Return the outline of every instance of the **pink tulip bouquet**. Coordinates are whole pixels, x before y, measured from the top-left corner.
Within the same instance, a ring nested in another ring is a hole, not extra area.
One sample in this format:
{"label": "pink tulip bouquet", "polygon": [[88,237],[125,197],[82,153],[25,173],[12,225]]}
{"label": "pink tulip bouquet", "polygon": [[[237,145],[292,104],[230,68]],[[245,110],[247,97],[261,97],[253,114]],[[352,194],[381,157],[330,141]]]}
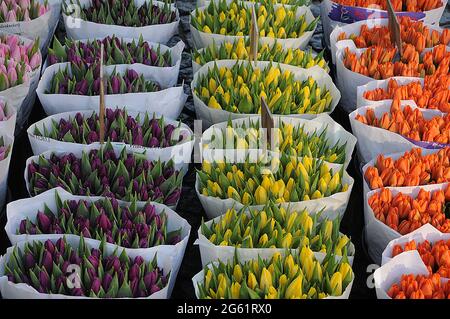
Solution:
{"label": "pink tulip bouquet", "polygon": [[2,34],[0,37],[0,62],[6,60],[12,60],[18,63],[23,62],[25,66],[27,72],[33,71],[37,69],[41,66],[42,60],[41,54],[39,50],[39,40],[26,44],[19,36],[11,34]]}
{"label": "pink tulip bouquet", "polygon": [[45,0],[43,4],[36,0],[0,0],[0,23],[11,22],[31,21],[47,13],[50,9],[50,7],[47,0]]}

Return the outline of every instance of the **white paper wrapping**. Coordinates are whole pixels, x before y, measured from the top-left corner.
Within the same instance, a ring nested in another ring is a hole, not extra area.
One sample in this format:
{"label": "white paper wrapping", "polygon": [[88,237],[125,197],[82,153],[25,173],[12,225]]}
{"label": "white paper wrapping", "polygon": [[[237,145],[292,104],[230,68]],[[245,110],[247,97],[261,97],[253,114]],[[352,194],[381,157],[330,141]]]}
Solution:
{"label": "white paper wrapping", "polygon": [[8,119],[4,121],[0,121],[0,132],[2,132],[6,134],[7,135],[14,136],[16,121],[17,113],[15,108],[11,106],[9,100],[5,98],[0,96],[0,103],[4,103],[5,107],[4,112],[5,110],[5,114],[8,118]]}
{"label": "white paper wrapping", "polygon": [[[239,260],[244,259],[246,260],[251,259],[257,259],[258,255],[264,258],[270,258],[276,251],[283,255],[286,253],[286,249],[278,248],[239,248],[232,246],[221,246],[215,245],[204,236],[201,231],[201,227],[198,228],[198,239],[193,243],[199,246],[202,263],[203,268],[209,263],[220,260],[221,262],[232,261],[235,256],[237,256]],[[352,265],[355,253],[355,246],[351,242],[347,253],[350,265]],[[221,221],[222,216],[219,216],[205,223],[207,227],[210,227],[213,221],[217,224]],[[314,252],[315,258],[322,261],[327,254],[319,252]],[[299,249],[291,249],[291,253],[299,253]],[[250,214],[247,210],[245,213],[250,217]]]}
{"label": "white paper wrapping", "polygon": [[[68,38],[69,37],[76,40],[94,38],[102,38],[114,35],[123,38],[133,38],[137,39],[142,35],[145,40],[165,44],[178,32],[179,18],[179,13],[174,4],[170,4],[171,10],[176,13],[176,21],[165,24],[158,24],[140,27],[128,27],[124,26],[103,24],[86,21],[80,18],[80,12],[75,12],[73,15],[69,16],[64,13],[62,14]],[[91,0],[78,0],[82,8],[90,6]],[[140,7],[149,0],[134,0],[135,4]],[[164,7],[164,2],[158,1],[153,1],[152,3],[161,7]]]}
{"label": "white paper wrapping", "polygon": [[[203,284],[204,280],[204,271],[203,269],[193,277],[192,280],[194,286],[196,297],[199,298],[200,296],[199,290],[197,286]],[[338,297],[330,296],[323,299],[347,299],[349,298],[353,283],[354,279],[354,274],[353,277],[352,281],[351,281],[343,292],[341,296],[336,296]],[[252,255],[252,257],[247,257],[241,256],[244,257],[240,259],[240,262],[243,262],[254,259]],[[268,254],[264,256],[260,257],[264,259],[269,259],[272,257],[273,253],[272,251],[272,254]],[[213,265],[219,265],[217,264],[219,263],[215,262],[214,263],[210,263],[208,266],[209,269],[213,269]]]}
{"label": "white paper wrapping", "polygon": [[[171,87],[176,86],[181,62],[182,53],[185,46],[184,42],[181,39],[176,45],[170,48],[162,44],[155,43],[153,42],[149,42],[149,46],[156,50],[159,46],[161,54],[169,51],[173,65],[167,67],[151,66],[140,63],[132,64],[141,70],[148,69],[148,72],[154,74],[154,77],[158,79],[158,83],[163,87]],[[126,44],[134,42],[133,40],[137,43],[138,39],[122,39]],[[48,58],[44,63],[42,70],[43,74],[48,66]],[[76,42],[86,43],[94,39],[85,39],[83,40],[76,40]],[[121,65],[120,68],[126,68],[131,65]],[[105,38],[94,38],[97,40],[102,40]]]}
{"label": "white paper wrapping", "polygon": [[[325,40],[328,47],[330,47],[330,35],[334,28],[362,20],[385,18],[388,17],[387,11],[381,10],[358,7],[347,6],[341,5],[330,0],[323,0],[321,3],[321,18],[323,25]],[[442,0],[443,5],[441,7],[431,10],[423,12],[397,12],[396,15],[403,16],[408,16],[414,20],[420,20],[427,24],[434,25],[439,25],[439,21],[445,9],[448,0]]]}
{"label": "white paper wrapping", "polygon": [[[28,166],[33,162],[37,162],[41,155],[48,160],[54,154],[58,156],[61,156],[65,154],[72,153],[78,158],[81,158],[83,151],[88,153],[92,150],[98,150],[101,146],[98,144],[92,144],[87,146],[83,149],[75,149],[69,152],[59,151],[48,151],[46,152],[39,155],[35,155],[28,158],[25,165],[24,176],[26,184],[26,187],[30,196],[32,196],[30,186],[29,180],[30,178],[28,172]],[[118,156],[123,149],[123,147],[119,145],[112,145],[113,149]],[[172,206],[167,206],[174,210],[175,210],[178,202]],[[181,175],[184,176],[185,172],[180,170],[179,174],[183,174]],[[138,201],[136,202],[140,205],[146,202]],[[128,153],[132,153],[130,152],[127,150]],[[118,201],[121,202],[126,202],[124,201]]]}
{"label": "white paper wrapping", "polygon": [[[383,252],[391,241],[401,237],[401,234],[391,228],[376,218],[372,209],[368,203],[368,199],[377,193],[381,192],[381,189],[365,192],[364,207],[365,231],[366,237],[366,241],[368,248],[368,252],[371,258],[380,265],[382,257]],[[448,184],[437,184],[435,185],[431,185],[411,187],[389,187],[392,193],[393,197],[400,192],[411,197],[416,198],[421,188],[427,191],[445,190]]]}
{"label": "white paper wrapping", "polygon": [[[190,31],[192,35],[195,47],[199,49],[206,47],[213,43],[218,44],[227,41],[233,42],[240,38],[247,38],[250,36],[237,36],[208,33],[202,32],[202,30],[198,30],[190,23]],[[298,38],[279,39],[266,37],[260,37],[260,42],[264,44],[265,43],[272,45],[276,42],[280,44],[284,48],[297,48],[304,49],[308,44],[315,30],[311,31],[307,31]],[[310,23],[315,19],[309,7],[304,6],[297,7],[296,17],[299,18],[305,14],[305,20],[308,25]],[[242,3],[248,8],[253,7],[255,3],[244,1]],[[293,6],[279,4],[275,4],[274,7],[277,8],[283,6],[290,9]],[[198,7],[198,11],[205,11],[208,6]],[[190,19],[195,13],[195,9],[191,14]],[[228,4],[232,2],[231,0],[227,0]]]}
{"label": "white paper wrapping", "polygon": [[[48,239],[54,240],[63,237],[64,234],[21,235],[17,234],[21,221],[27,218],[34,222],[36,218],[38,211],[43,211],[45,204],[53,213],[57,212],[56,194],[58,194],[63,202],[67,200],[83,200],[92,203],[102,199],[102,197],[75,196],[59,187],[53,190],[49,190],[32,198],[23,199],[12,202],[7,205],[7,222],[5,230],[12,245],[16,244],[23,241],[44,241]],[[157,203],[149,202],[156,207],[156,214],[166,213],[167,217],[167,231],[169,232],[181,229],[181,241],[175,245],[161,245],[148,248],[127,248],[127,251],[137,252],[139,254],[146,253],[169,255],[174,254],[172,264],[172,275],[169,284],[169,296],[172,291],[178,271],[180,267],[189,238],[191,227],[188,222],[174,211],[165,205]],[[84,238],[85,242],[96,246],[100,245],[100,241],[89,238]],[[74,240],[79,240],[80,236],[65,234],[65,238],[74,238]],[[107,247],[113,250],[117,245],[106,243]],[[137,205],[138,208],[143,208],[146,204],[142,202]],[[122,206],[129,206],[129,204],[122,202]]]}
{"label": "white paper wrapping", "polygon": [[[212,125],[218,123],[236,119],[245,118],[252,116],[257,116],[257,114],[242,114],[234,113],[223,110],[219,110],[208,107],[194,92],[200,76],[205,76],[212,67],[216,64],[218,68],[223,67],[232,68],[237,62],[246,64],[251,63],[244,60],[240,61],[232,60],[220,60],[209,62],[200,68],[200,69],[194,76],[191,86],[196,114],[198,119],[202,120],[202,124],[204,129],[208,128]],[[256,63],[256,67],[263,69],[270,65],[276,66],[280,65],[281,71],[288,70],[293,73],[295,81],[305,81],[311,76],[321,88],[325,88],[330,91],[332,97],[331,110],[324,113],[329,114],[333,112],[341,97],[340,92],[334,84],[329,74],[323,69],[317,66],[307,69],[300,68],[289,65],[261,61]],[[290,117],[297,118],[312,119],[318,116],[318,114],[294,114],[290,115],[283,115],[283,117]]]}
{"label": "white paper wrapping", "polygon": [[406,274],[423,275],[429,275],[428,271],[419,254],[415,249],[401,254],[379,268],[374,273],[374,278],[376,293],[378,299],[391,299],[387,293],[390,288],[393,284],[400,283],[402,275]]}
{"label": "white paper wrapping", "polygon": [[4,207],[6,195],[8,187],[7,182],[8,178],[9,168],[11,157],[13,149],[14,139],[13,135],[8,135],[7,132],[0,130],[0,136],[3,137],[4,145],[5,146],[10,146],[9,152],[7,157],[4,159],[0,161],[0,208]]}
{"label": "white paper wrapping", "polygon": [[[73,296],[58,294],[46,294],[40,293],[32,287],[24,283],[16,284],[8,281],[8,279],[5,275],[5,265],[9,260],[12,253],[13,247],[9,247],[6,254],[0,257],[0,291],[3,298],[8,299],[93,299],[88,297]],[[165,274],[174,270],[174,260],[175,252],[168,254],[162,251],[157,253],[157,261],[158,267],[162,269]],[[141,299],[166,299],[170,298],[170,293],[169,288],[170,284],[176,280],[176,276],[171,273],[168,285],[159,291],[145,298],[138,298]],[[140,256],[147,262],[153,261],[156,251],[142,251],[125,249],[128,256],[133,259],[138,256]],[[68,243],[75,249],[77,249],[79,245],[79,238],[73,237],[66,237]],[[86,241],[86,246],[90,249],[94,248],[98,249],[101,243],[97,241]],[[114,252],[115,246],[107,246],[106,249],[107,254],[110,255]],[[21,242],[16,245],[21,251],[25,246],[26,242]],[[56,244],[57,239],[55,238],[50,240]],[[36,240],[44,243],[47,239]],[[118,251],[119,255],[124,249],[119,249]]]}
{"label": "white paper wrapping", "polygon": [[[180,135],[183,136],[183,140],[173,146],[164,148],[158,147],[145,147],[137,145],[133,145],[117,142],[110,143],[119,147],[126,147],[128,151],[138,153],[145,153],[147,159],[151,161],[160,160],[166,162],[172,159],[177,170],[187,171],[191,159],[191,155],[194,144],[194,136],[192,130],[185,124],[181,122],[180,131]],[[86,118],[91,116],[94,111],[73,111],[50,116],[32,125],[28,128],[27,132],[34,155],[38,155],[47,151],[56,150],[66,152],[82,151],[87,145],[61,141],[41,136],[36,136],[34,133],[36,127],[43,133],[42,127],[46,127],[49,131],[52,127],[52,122],[56,120],[57,124],[62,119],[68,120],[70,118],[74,119],[76,114],[80,113]],[[144,123],[145,114],[137,112],[127,112],[129,116],[136,118],[140,114],[140,124]],[[173,120],[165,119],[166,125],[171,124],[178,128],[179,122]],[[97,145],[100,143],[94,143],[90,145]],[[149,114],[150,119],[153,114]]]}
{"label": "white paper wrapping", "polygon": [[[311,214],[314,214],[323,209],[321,216],[321,218],[335,219],[336,218],[342,218],[346,210],[354,182],[353,178],[345,171],[342,179],[342,183],[348,183],[348,191],[336,193],[328,197],[306,201],[281,203],[283,207],[298,211],[305,209]],[[201,193],[199,177],[197,173],[196,178],[195,189],[208,218],[211,219],[215,218],[226,213],[227,210],[232,208],[239,210],[244,207],[244,205],[231,198],[225,199],[221,199],[217,197],[206,196]],[[341,167],[341,165],[332,164],[328,164],[329,167],[335,171]],[[265,205],[251,205],[250,209],[262,209]]]}
{"label": "white paper wrapping", "polygon": [[[349,115],[352,130],[358,141],[358,145],[359,153],[363,161],[367,162],[372,159],[383,153],[389,153],[409,151],[414,147],[423,149],[427,148],[432,149],[437,149],[442,147],[442,145],[429,142],[414,142],[414,143],[401,135],[384,129],[364,124],[355,119],[357,115],[361,115],[365,116],[367,109],[373,109],[376,117],[381,118],[383,114],[390,111],[391,105],[391,101],[382,101],[371,105],[358,108]],[[419,109],[423,115],[425,119],[431,119],[437,116],[443,116],[443,113],[433,110]],[[414,104],[409,101],[402,101],[401,104],[402,109],[408,105],[413,109],[417,108]]]}
{"label": "white paper wrapping", "polygon": [[[388,26],[388,18],[371,18],[371,19],[359,21],[350,24],[338,25],[333,29],[330,35],[331,56],[332,58],[333,64],[335,64],[336,52],[340,49],[347,47],[355,47],[353,40],[347,39],[338,41],[337,38],[342,32],[346,33],[347,37],[353,34],[360,35],[360,30],[363,25],[367,25],[369,28],[373,28],[377,26]],[[441,34],[443,30],[438,25],[434,25],[424,24],[431,30],[436,30]]]}
{"label": "white paper wrapping", "polygon": [[[115,94],[113,95],[105,94],[105,103],[106,107],[126,107],[127,110],[155,113],[171,119],[176,119],[180,114],[183,108],[187,98],[182,86],[176,87],[162,88],[162,90],[156,92],[140,93]],[[59,69],[64,69],[68,66],[70,72],[70,63],[62,63],[49,66],[44,73],[36,91],[43,107],[47,115],[52,115],[77,110],[98,110],[99,100],[99,96],[87,96],[63,94],[47,94],[46,92],[51,86],[51,82],[54,75]],[[118,73],[122,73],[129,69],[132,69],[143,75],[146,80],[151,80],[159,83],[153,72],[147,68],[141,69],[139,65],[120,65],[116,66],[108,66],[104,68],[106,74],[112,74],[115,68]]]}
{"label": "white paper wrapping", "polygon": [[[345,149],[346,155],[344,165],[346,169],[351,160],[353,151],[357,141],[355,137],[344,129],[341,125],[336,122],[327,114],[323,114],[312,120],[307,120],[299,118],[280,117],[274,116],[275,120],[274,121],[275,127],[278,127],[279,119],[284,123],[291,124],[295,127],[299,127],[304,126],[305,133],[313,134],[315,132],[320,133],[327,128],[326,138],[330,146],[334,145],[338,142],[340,146],[347,142]],[[224,130],[227,128],[228,122],[222,122],[212,126],[203,133],[201,143],[203,148],[206,144],[207,148],[203,150],[203,156],[206,160],[211,161],[215,153],[226,153],[226,149],[213,149],[214,144],[211,142],[212,136],[217,135],[223,136]],[[232,121],[233,127],[241,126],[244,123],[248,128],[250,123],[256,123],[261,120],[259,116],[237,119]],[[249,150],[253,152],[257,150]]]}

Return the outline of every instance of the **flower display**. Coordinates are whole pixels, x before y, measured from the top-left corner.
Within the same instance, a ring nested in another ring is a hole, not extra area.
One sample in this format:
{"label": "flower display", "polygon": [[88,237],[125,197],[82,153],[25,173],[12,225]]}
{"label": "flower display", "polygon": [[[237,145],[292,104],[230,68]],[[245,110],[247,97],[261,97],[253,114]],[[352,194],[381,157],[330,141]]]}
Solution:
{"label": "flower display", "polygon": [[50,7],[47,0],[45,0],[43,4],[38,0],[0,0],[0,23],[13,22],[25,22],[33,20],[47,13],[50,9]]}
{"label": "flower display", "polygon": [[[435,0],[427,1],[421,0],[417,1],[403,0],[391,0],[392,8],[397,12],[402,12],[406,11],[411,12],[420,12],[432,10],[436,8],[441,7],[443,4],[441,0]],[[387,10],[387,5],[386,1],[380,0],[333,0],[333,2],[338,3],[342,5],[348,6],[352,6],[368,8],[375,8],[385,10]]]}
{"label": "flower display", "polygon": [[[304,125],[299,126],[279,120],[278,128],[274,128],[275,132],[276,144],[275,151],[284,153],[294,157],[301,157],[305,156],[319,158],[331,163],[344,164],[346,157],[346,143],[337,142],[333,145],[327,137],[327,128],[321,131],[307,132]],[[251,120],[248,126],[245,122],[239,125],[234,125],[229,121],[227,127],[221,130],[214,128],[211,138],[210,144],[204,144],[205,148],[226,149],[261,149],[266,141],[263,138],[263,132],[259,120],[255,121]]]}
{"label": "flower display", "polygon": [[376,189],[384,187],[391,187],[414,186],[443,183],[450,182],[450,147],[447,147],[435,153],[423,155],[421,149],[415,148],[408,152],[406,152],[396,160],[390,157],[386,157],[381,154],[377,157],[375,166],[369,166],[364,174],[365,179],[371,189]]}
{"label": "flower display", "polygon": [[279,65],[268,65],[263,68],[253,67],[250,63],[238,62],[231,67],[220,67],[216,65],[208,70],[207,74],[199,76],[194,92],[208,107],[234,113],[247,114],[260,113],[261,103],[261,97],[265,98],[272,113],[284,115],[297,114],[317,114],[330,111],[332,102],[331,92],[325,87],[321,87],[311,76],[305,81],[296,80],[293,73],[288,70],[283,71]]}
{"label": "flower display", "polygon": [[450,281],[443,283],[439,274],[426,275],[403,274],[399,283],[394,283],[388,291],[389,298],[398,299],[449,299],[450,293]]}
{"label": "flower display", "polygon": [[[72,63],[69,72],[69,67],[62,68],[57,71],[52,78],[49,90],[45,92],[48,94],[62,94],[77,95],[92,96],[100,94],[100,72],[98,65],[91,67],[80,66],[76,64]],[[105,74],[104,79],[106,81],[105,90],[105,94],[118,94],[137,93],[154,92],[160,89],[158,84],[152,81],[145,79],[143,75],[132,69],[128,69],[123,75],[115,70],[109,75]]]}
{"label": "flower display", "polygon": [[[401,37],[403,43],[407,43],[413,45],[420,54],[425,48],[431,48],[440,44],[447,45],[450,43],[450,29],[443,29],[441,33],[434,29],[430,28],[421,21],[416,21],[407,16],[400,16],[398,19],[400,25]],[[373,46],[392,47],[396,46],[391,41],[389,29],[387,25],[370,27],[366,23],[360,26],[359,34],[353,34],[347,35],[345,32],[339,33],[337,41],[349,39],[353,41],[358,48],[365,48]]]}
{"label": "flower display", "polygon": [[[49,240],[45,242],[27,242],[23,249],[15,247],[8,261],[5,265],[5,272],[10,282],[17,284],[26,284],[42,294],[59,294],[71,296],[82,296],[94,298],[132,298],[147,297],[166,287],[171,273],[164,274],[163,270],[158,267],[156,254],[152,261],[146,262],[142,257],[138,256],[133,259],[127,256],[124,249],[119,256],[117,249],[113,254],[108,254],[102,245],[97,249],[87,247],[82,237],[78,248],[73,247],[62,237],[55,243]],[[67,276],[69,265],[78,265],[81,270],[81,287],[69,286],[70,281]]]}
{"label": "flower display", "polygon": [[385,79],[395,76],[424,77],[427,75],[432,75],[436,73],[441,74],[448,74],[450,62],[450,51],[447,53],[445,45],[438,45],[430,51],[425,53],[423,57],[421,58],[413,45],[406,43],[403,47],[403,52],[400,61],[394,61],[397,49],[395,48],[388,48],[381,46],[373,46],[364,50],[360,56],[346,48],[344,52],[343,61],[345,67],[352,71],[378,80]]}
{"label": "flower display", "polygon": [[27,234],[31,235],[44,234],[71,234],[103,241],[127,248],[146,248],[161,245],[174,245],[181,240],[180,231],[167,232],[167,224],[168,218],[166,213],[157,214],[155,206],[147,202],[143,208],[138,208],[134,200],[131,205],[120,205],[116,199],[110,198],[104,198],[92,203],[82,200],[65,200],[63,203],[57,193],[57,206],[56,211],[52,211],[45,205],[44,211],[39,211],[34,219],[27,218],[22,220],[16,234]]}
{"label": "flower display", "polygon": [[[323,57],[323,51],[316,56],[313,55],[311,50],[307,51],[292,48],[284,49],[281,44],[276,42],[272,45],[259,43],[258,54],[257,60],[262,61],[270,61],[287,64],[303,68],[310,68],[317,65],[323,68],[327,71],[329,70],[327,63]],[[202,51],[194,50],[193,55],[193,59],[198,65],[203,65],[211,61],[233,59],[238,60],[245,60],[249,58],[250,50],[250,39],[239,38],[236,42],[224,42],[219,45],[213,44],[203,49]]]}
{"label": "flower display", "polygon": [[15,60],[7,59],[3,59],[3,62],[0,58],[0,92],[16,86],[23,84],[29,80],[29,76],[27,72],[27,68],[25,62],[16,62]]}
{"label": "flower display", "polygon": [[98,196],[105,196],[127,201],[137,200],[142,201],[150,200],[168,205],[175,205],[180,197],[181,192],[182,174],[175,170],[173,160],[166,163],[159,161],[147,161],[143,155],[131,153],[127,154],[125,147],[117,156],[110,143],[100,149],[85,152],[79,157],[71,153],[60,155],[52,154],[48,159],[41,155],[36,161],[32,160],[27,168],[30,193],[34,196],[52,188],[61,187],[75,195]]}
{"label": "flower display", "polygon": [[336,193],[347,191],[349,185],[342,182],[343,172],[343,167],[339,170],[330,169],[327,164],[320,160],[304,156],[302,160],[282,154],[280,158],[274,157],[270,159],[260,158],[256,161],[247,160],[243,163],[234,164],[227,162],[213,162],[203,161],[202,170],[197,171],[199,182],[199,191],[205,196],[217,197],[223,199],[231,198],[244,205],[266,205],[270,199],[276,203],[305,201],[313,199],[317,199],[330,196]]}
{"label": "flower display", "polygon": [[48,60],[50,65],[57,63],[69,62],[77,64],[83,63],[89,65],[95,64],[100,60],[101,50],[101,44],[104,44],[104,61],[105,65],[127,64],[141,63],[150,66],[167,67],[172,65],[172,59],[170,51],[162,52],[159,45],[156,49],[151,47],[149,43],[143,40],[142,35],[137,42],[133,38],[133,41],[129,43],[115,36],[102,39],[92,40],[85,42],[76,41],[66,38],[64,46],[54,37],[53,46],[49,50]]}
{"label": "flower display", "polygon": [[[191,24],[198,30],[207,33],[236,36],[247,36],[250,34],[251,20],[251,11],[247,5],[237,0],[227,4],[226,0],[212,1],[204,11],[196,9],[194,14],[191,17]],[[317,24],[318,17],[308,24],[305,15],[298,18],[296,17],[297,7],[280,6],[276,7],[270,2],[262,1],[255,4],[255,8],[260,37],[266,37],[283,39],[290,38],[297,38],[301,36],[306,32],[314,30]]]}
{"label": "flower display", "polygon": [[39,40],[25,44],[23,40],[21,40],[19,36],[11,34],[0,34],[0,59],[5,67],[0,67],[3,72],[7,74],[10,81],[10,85],[14,86],[17,81],[18,75],[14,72],[18,72],[16,68],[17,64],[25,63],[25,71],[30,72],[36,70],[41,66],[42,60],[41,54],[39,50]]}
{"label": "flower display", "polygon": [[298,249],[309,247],[312,251],[326,253],[330,251],[339,256],[346,254],[350,245],[350,239],[345,235],[339,233],[340,219],[318,221],[318,214],[310,215],[306,210],[296,211],[277,206],[273,202],[269,202],[263,209],[251,209],[247,215],[244,208],[238,211],[233,208],[228,210],[217,222],[213,221],[209,226],[202,222],[201,229],[202,234],[214,245],[227,246],[233,246],[241,248],[277,248]]}
{"label": "flower display", "polygon": [[[83,20],[95,23],[111,25],[115,25],[129,27],[141,27],[159,24],[165,24],[173,22],[177,19],[175,11],[172,10],[168,1],[165,1],[164,6],[159,6],[151,0],[147,1],[141,6],[137,6],[134,0],[96,0],[91,1],[91,5],[81,8],[80,16]],[[70,7],[67,7],[67,3],[63,2],[64,6],[63,7],[64,11],[68,16],[70,13]],[[72,0],[70,0],[70,4],[77,4]]]}
{"label": "flower display", "polygon": [[0,161],[1,161],[7,158],[11,150],[11,146],[9,145],[5,145],[5,142],[3,136],[0,136]]}
{"label": "flower display", "polygon": [[270,260],[260,259],[241,262],[235,260],[225,263],[221,261],[212,267],[205,266],[203,281],[197,286],[200,299],[301,299],[320,299],[330,296],[341,296],[353,279],[354,275],[346,257],[337,262],[335,256],[329,253],[321,263],[315,259],[312,250],[307,247],[303,247],[300,253],[294,254],[288,253],[284,258],[276,252]]}
{"label": "flower display", "polygon": [[401,192],[394,196],[390,189],[385,188],[371,196],[368,200],[369,205],[374,212],[376,218],[388,226],[402,235],[407,234],[419,228],[423,225],[429,223],[442,232],[450,233],[450,219],[447,217],[450,211],[447,205],[450,200],[450,187],[447,187],[446,190],[438,190],[431,193],[421,188],[416,198],[402,193]]}
{"label": "flower display", "polygon": [[377,101],[388,99],[414,100],[417,106],[421,108],[434,109],[439,110],[446,113],[450,113],[450,93],[448,89],[450,85],[450,76],[447,74],[438,74],[431,76],[425,76],[424,85],[422,85],[420,81],[413,81],[404,85],[399,84],[396,79],[389,79],[389,81],[386,89],[380,88],[364,92],[363,97],[368,100]]}
{"label": "flower display", "polygon": [[[161,147],[161,148],[173,146],[182,141],[184,137],[179,131],[181,123],[177,126],[167,123],[163,117],[159,118],[152,116],[148,113],[140,114],[135,118],[129,115],[126,109],[111,109],[107,108],[105,120],[105,139],[111,142],[122,142],[131,145],[137,145],[147,147]],[[36,125],[33,132],[37,136],[45,137],[60,141],[82,144],[90,144],[100,141],[100,131],[99,116],[95,111],[89,116],[85,116],[81,113],[77,113],[74,117],[70,116],[66,119],[62,118],[58,121],[53,120],[50,130],[44,124],[41,128]],[[141,125],[141,118],[144,119]]]}
{"label": "flower display", "polygon": [[396,245],[393,247],[392,254],[393,257],[406,251],[417,250],[428,269],[431,274],[436,273],[445,278],[450,278],[450,241],[440,240],[434,243],[431,243],[427,240],[418,243],[413,240],[403,245]]}
{"label": "flower display", "polygon": [[399,100],[394,100],[389,112],[385,112],[381,117],[377,117],[373,109],[372,108],[368,108],[365,115],[357,114],[355,119],[364,124],[384,129],[401,135],[411,140],[416,141],[434,142],[442,144],[448,144],[450,135],[450,114],[443,116],[435,116],[430,119],[426,119],[423,113],[420,109],[407,106],[401,108],[400,105]]}

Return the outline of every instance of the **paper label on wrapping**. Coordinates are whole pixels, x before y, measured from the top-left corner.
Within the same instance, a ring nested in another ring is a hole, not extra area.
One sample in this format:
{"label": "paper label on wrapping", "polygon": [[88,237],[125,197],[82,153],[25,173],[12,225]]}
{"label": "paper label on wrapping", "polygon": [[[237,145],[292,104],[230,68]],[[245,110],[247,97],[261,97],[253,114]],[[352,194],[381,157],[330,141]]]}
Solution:
{"label": "paper label on wrapping", "polygon": [[10,23],[1,23],[0,26],[0,31],[5,31],[10,33],[17,34],[21,35],[23,32],[20,22],[14,22]]}

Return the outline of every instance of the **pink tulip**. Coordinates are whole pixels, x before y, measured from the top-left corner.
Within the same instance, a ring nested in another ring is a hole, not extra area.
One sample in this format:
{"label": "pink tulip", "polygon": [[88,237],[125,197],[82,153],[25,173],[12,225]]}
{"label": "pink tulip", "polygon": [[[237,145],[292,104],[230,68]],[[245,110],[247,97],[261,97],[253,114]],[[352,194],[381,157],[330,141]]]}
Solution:
{"label": "pink tulip", "polygon": [[7,12],[6,21],[9,22],[16,22],[17,20],[17,19],[15,11],[11,10]]}
{"label": "pink tulip", "polygon": [[8,35],[6,38],[6,45],[10,47],[11,48],[12,48],[18,45],[19,41],[19,38],[17,36],[13,35]]}
{"label": "pink tulip", "polygon": [[6,3],[4,2],[3,1],[0,5],[0,12],[2,13],[3,17],[7,18],[6,17],[8,13],[8,8]]}
{"label": "pink tulip", "polygon": [[30,66],[32,70],[33,70],[40,66],[42,61],[41,60],[41,56],[39,52],[36,52],[31,59],[29,63]]}
{"label": "pink tulip", "polygon": [[0,146],[0,161],[5,159],[7,157],[7,153],[8,149],[6,146]]}
{"label": "pink tulip", "polygon": [[30,0],[19,0],[19,4],[22,9],[25,10],[30,7]]}
{"label": "pink tulip", "polygon": [[10,85],[11,86],[17,85],[16,84],[18,79],[16,70],[14,69],[16,68],[10,68],[8,71],[8,77]]}
{"label": "pink tulip", "polygon": [[7,74],[7,70],[5,65],[4,64],[0,64],[0,73],[5,74]]}
{"label": "pink tulip", "polygon": [[23,21],[31,21],[31,19],[29,15],[29,10],[27,9],[24,13],[23,17]]}
{"label": "pink tulip", "polygon": [[39,16],[41,16],[47,13],[49,10],[47,6],[40,6],[39,11]]}
{"label": "pink tulip", "polygon": [[10,58],[15,60],[16,61],[20,61],[21,59],[21,55],[20,48],[17,46],[15,46],[15,47],[11,49],[10,54]]}

